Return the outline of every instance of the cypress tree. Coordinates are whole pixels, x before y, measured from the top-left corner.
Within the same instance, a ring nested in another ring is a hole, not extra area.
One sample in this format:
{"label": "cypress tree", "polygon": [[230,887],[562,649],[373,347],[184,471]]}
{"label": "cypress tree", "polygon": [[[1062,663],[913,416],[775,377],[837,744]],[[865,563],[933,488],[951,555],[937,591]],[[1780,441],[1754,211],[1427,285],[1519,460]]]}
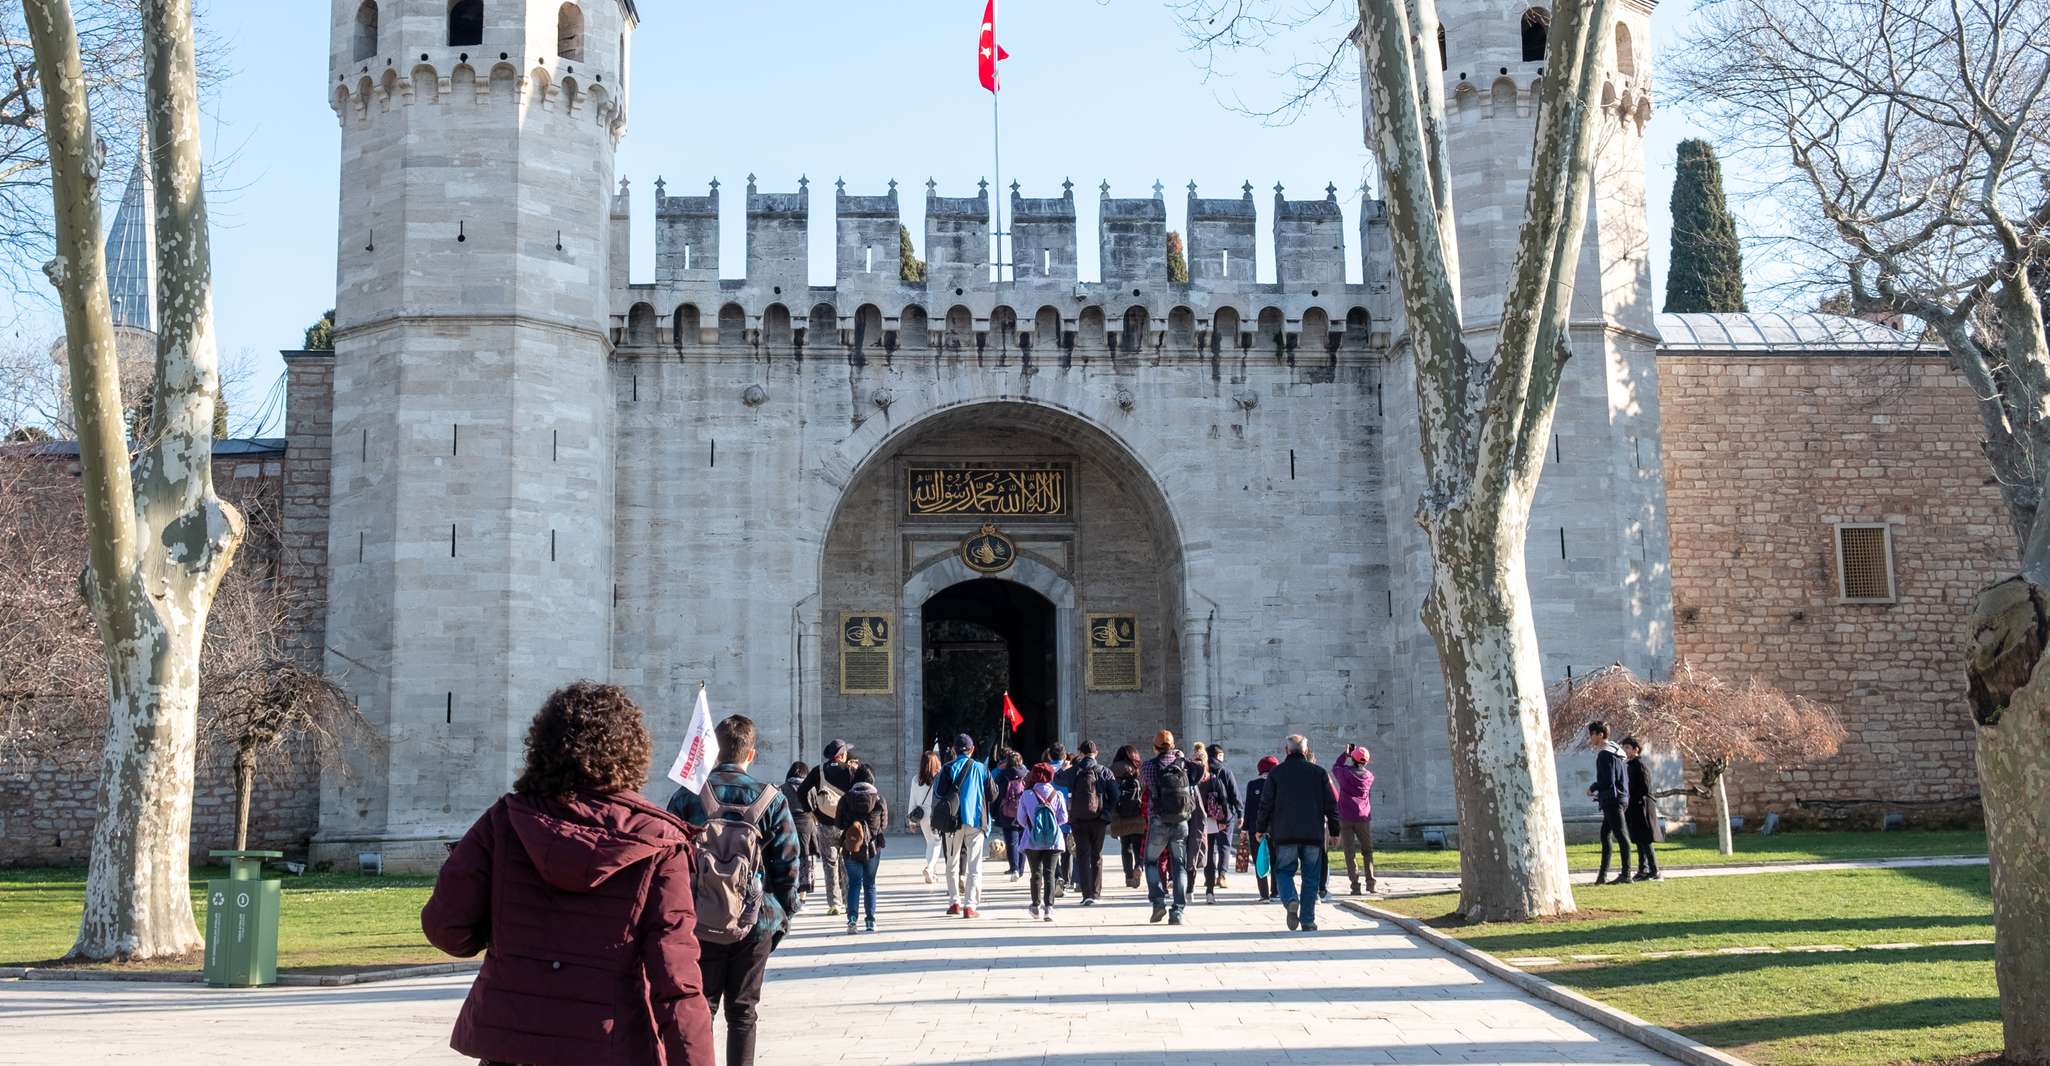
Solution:
{"label": "cypress tree", "polygon": [[1166,251],[1169,282],[1175,284],[1187,284],[1190,280],[1190,276],[1181,234],[1177,231],[1169,231],[1166,240]]}
{"label": "cypress tree", "polygon": [[315,351],[330,351],[334,350],[333,337],[334,319],[335,311],[331,308],[315,323],[305,330],[303,345],[304,350]]}
{"label": "cypress tree", "polygon": [[1671,201],[1673,226],[1665,309],[1666,313],[1741,312],[1746,310],[1741,248],[1724,196],[1719,162],[1711,145],[1704,141],[1689,138],[1678,145],[1676,178]]}
{"label": "cypress tree", "polygon": [[900,279],[909,282],[923,282],[926,278],[926,264],[916,256],[915,249],[910,232],[907,227],[900,223],[899,229],[900,247]]}

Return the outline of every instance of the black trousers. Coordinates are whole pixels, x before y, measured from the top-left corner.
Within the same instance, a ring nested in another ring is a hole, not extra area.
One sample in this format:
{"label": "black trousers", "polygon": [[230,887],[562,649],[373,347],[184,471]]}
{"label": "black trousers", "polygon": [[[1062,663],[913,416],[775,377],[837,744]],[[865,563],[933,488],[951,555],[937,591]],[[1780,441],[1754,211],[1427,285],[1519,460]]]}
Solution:
{"label": "black trousers", "polygon": [[1030,905],[1050,910],[1054,903],[1056,892],[1056,866],[1062,853],[1054,850],[1027,850],[1025,856],[1029,871],[1029,891]]}
{"label": "black trousers", "polygon": [[1097,818],[1073,825],[1072,834],[1074,885],[1084,899],[1100,899],[1102,887],[1102,853],[1108,826]]}
{"label": "black trousers", "polygon": [[1637,869],[1640,876],[1657,876],[1658,868],[1653,846],[1654,842],[1654,829],[1648,804],[1632,803],[1625,811],[1625,820],[1629,838],[1635,844],[1637,851]]}
{"label": "black trousers", "polygon": [[1601,808],[1602,820],[1600,835],[1602,850],[1600,875],[1606,878],[1610,864],[1612,837],[1620,852],[1619,876],[1628,877],[1631,871],[1631,845],[1624,828],[1623,809],[1620,805],[1603,804]]}
{"label": "black trousers", "polygon": [[757,1012],[766,966],[779,937],[752,937],[736,944],[726,945],[700,941],[700,963],[703,991],[712,1015],[718,1016],[723,1001],[727,1032],[726,1053],[721,1066],[752,1066],[755,1051]]}
{"label": "black trousers", "polygon": [[1122,863],[1128,887],[1137,887],[1143,883],[1143,867],[1144,833],[1120,836]]}

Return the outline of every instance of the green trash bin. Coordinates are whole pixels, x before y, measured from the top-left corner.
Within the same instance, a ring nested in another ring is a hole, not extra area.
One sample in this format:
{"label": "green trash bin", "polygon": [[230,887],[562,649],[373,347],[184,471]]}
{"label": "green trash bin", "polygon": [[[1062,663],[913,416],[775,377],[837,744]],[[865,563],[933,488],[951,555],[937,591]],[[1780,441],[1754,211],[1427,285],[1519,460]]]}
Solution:
{"label": "green trash bin", "polygon": [[207,984],[212,987],[261,987],[275,984],[281,891],[279,881],[260,878],[263,861],[284,858],[281,851],[212,851],[209,858],[227,860],[229,877],[208,882],[208,910],[204,971]]}

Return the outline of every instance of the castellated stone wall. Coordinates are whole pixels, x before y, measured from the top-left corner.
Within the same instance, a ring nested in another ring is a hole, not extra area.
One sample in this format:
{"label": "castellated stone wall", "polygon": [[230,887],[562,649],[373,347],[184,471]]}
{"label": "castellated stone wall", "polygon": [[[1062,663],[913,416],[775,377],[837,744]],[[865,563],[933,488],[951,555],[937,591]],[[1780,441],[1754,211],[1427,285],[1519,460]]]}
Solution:
{"label": "castellated stone wall", "polygon": [[[1808,769],[1737,768],[1728,781],[1733,811],[1755,819],[1769,810],[1794,815],[1802,802],[1880,800],[1920,803],[1976,796],[1974,738],[1958,659],[1972,598],[1981,588],[2011,573],[2015,549],[2006,513],[1979,446],[1982,438],[1973,394],[1941,355],[1820,354],[1789,356],[1688,353],[1660,358],[1678,652],[1697,667],[1729,678],[1753,676],[1837,708],[1851,735],[1839,755]],[[1889,603],[1843,603],[1837,581],[1837,523],[1883,523],[1890,529],[1897,600]],[[1863,808],[1862,821],[1876,823],[1883,806]],[[1696,816],[1712,821],[1712,809],[1697,801]]]}
{"label": "castellated stone wall", "polygon": [[[94,737],[58,752],[20,758],[12,749],[0,748],[0,865],[79,865],[88,858],[99,789],[99,745]],[[281,541],[280,501],[294,470],[279,441],[229,441],[218,447],[213,467],[216,493],[252,517],[249,536],[236,556],[237,570],[283,574],[289,571],[288,551]],[[57,523],[78,531],[75,553],[79,567],[84,561],[83,506],[75,448],[60,444],[48,446],[9,446],[0,451],[11,502],[22,509],[10,520]],[[319,770],[311,759],[289,750],[259,767],[251,819],[251,846],[301,853],[318,824]],[[207,752],[196,776],[191,848],[194,861],[203,861],[206,851],[232,846],[234,826],[234,788],[231,751],[217,749]]]}

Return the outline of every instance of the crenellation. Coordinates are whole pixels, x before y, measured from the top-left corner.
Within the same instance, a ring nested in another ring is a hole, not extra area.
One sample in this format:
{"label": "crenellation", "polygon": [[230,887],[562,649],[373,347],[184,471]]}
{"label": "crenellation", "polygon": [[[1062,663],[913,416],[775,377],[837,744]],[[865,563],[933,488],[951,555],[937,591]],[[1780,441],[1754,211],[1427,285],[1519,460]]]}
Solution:
{"label": "crenellation", "polygon": [[1076,207],[1072,181],[1063,181],[1063,196],[1048,198],[1029,198],[1022,196],[1018,182],[1012,185],[1010,215],[1010,243],[1014,277],[1043,279],[1052,283],[1079,281]]}
{"label": "crenellation", "polygon": [[986,286],[990,280],[991,262],[991,234],[988,183],[983,181],[976,197],[943,197],[938,194],[937,183],[929,180],[927,187],[925,239],[922,248],[927,265],[926,286],[936,293],[971,286]]}
{"label": "crenellation", "polygon": [[1185,251],[1191,282],[1196,284],[1243,283],[1258,278],[1257,209],[1250,180],[1244,185],[1242,198],[1199,198],[1197,185],[1192,181],[1189,186]]}
{"label": "crenellation", "polygon": [[[1191,199],[1191,280],[1182,286],[1167,279],[1165,198],[1100,198],[1103,281],[1077,281],[1078,220],[1071,181],[1058,197],[1029,198],[1015,182],[1011,190],[1013,267],[999,283],[990,264],[986,185],[973,197],[945,197],[927,183],[926,281],[904,282],[897,267],[901,205],[894,180],[883,195],[855,194],[836,181],[833,286],[809,287],[802,235],[809,222],[808,181],[798,193],[767,193],[750,184],[748,277],[718,278],[719,203],[716,180],[708,197],[678,197],[657,189],[656,283],[629,285],[623,263],[624,223],[615,232],[612,339],[621,348],[698,349],[739,346],[887,359],[899,350],[983,351],[1005,357],[1014,352],[1212,354],[1261,348],[1287,360],[1302,346],[1295,336],[1307,324],[1316,337],[1305,350],[1330,355],[1385,349],[1396,311],[1380,205],[1364,201],[1363,234],[1382,236],[1381,249],[1362,269],[1380,285],[1345,282],[1342,227],[1334,198],[1288,206],[1295,246],[1321,241],[1319,265],[1289,272],[1282,284],[1257,279],[1257,210],[1249,188],[1241,199]],[[821,329],[828,308],[837,325]]]}
{"label": "crenellation", "polygon": [[749,174],[746,197],[747,241],[746,257],[747,273],[751,280],[795,293],[808,285],[808,227],[810,194],[808,178],[801,178],[796,193],[763,193],[758,190],[755,177]]}
{"label": "crenellation", "polygon": [[1335,184],[1328,186],[1325,199],[1309,201],[1290,201],[1285,198],[1283,186],[1276,184],[1274,234],[1277,280],[1285,288],[1343,284],[1345,280],[1344,226]]}
{"label": "crenellation", "polygon": [[656,203],[656,282],[659,287],[690,282],[716,282],[719,277],[720,251],[720,204],[718,179],[712,179],[707,196],[667,196],[658,180]]}
{"label": "crenellation", "polygon": [[1101,277],[1106,284],[1133,284],[1163,286],[1168,283],[1166,248],[1166,212],[1161,186],[1156,182],[1154,196],[1147,198],[1114,198],[1109,195],[1109,183],[1104,182],[1100,203],[1099,234]]}

